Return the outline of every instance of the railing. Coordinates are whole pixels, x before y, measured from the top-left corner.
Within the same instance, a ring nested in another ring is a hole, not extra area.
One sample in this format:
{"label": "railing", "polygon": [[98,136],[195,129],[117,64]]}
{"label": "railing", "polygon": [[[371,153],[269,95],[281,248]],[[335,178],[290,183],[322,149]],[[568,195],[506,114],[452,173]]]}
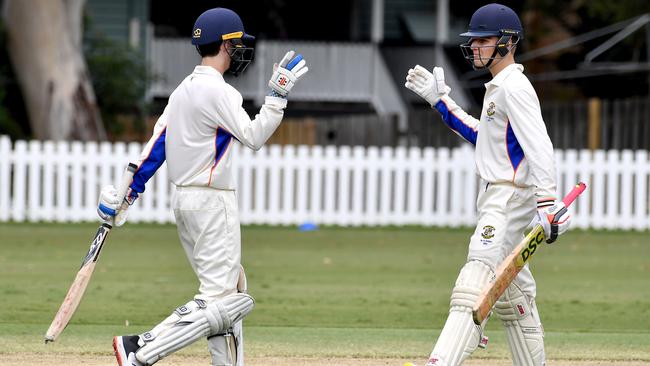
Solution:
{"label": "railing", "polygon": [[[469,226],[476,222],[475,204],[479,183],[474,173],[473,150],[467,145],[454,149],[370,147],[268,146],[258,152],[236,145],[233,150],[242,224],[294,225],[309,221],[317,223],[348,226],[363,225],[382,225]],[[100,186],[117,181],[128,161],[139,156],[141,144],[19,141],[12,144],[7,137],[0,137],[0,221],[43,221],[72,222],[97,220],[95,211]],[[588,191],[575,204],[574,226],[582,228],[633,229],[644,230],[650,228],[650,164],[647,151],[568,151],[557,151],[558,186],[561,192],[567,192],[576,181],[583,180],[589,185]],[[173,222],[170,206],[172,191],[164,165],[149,184],[142,199],[138,200],[129,217],[129,222]]]}

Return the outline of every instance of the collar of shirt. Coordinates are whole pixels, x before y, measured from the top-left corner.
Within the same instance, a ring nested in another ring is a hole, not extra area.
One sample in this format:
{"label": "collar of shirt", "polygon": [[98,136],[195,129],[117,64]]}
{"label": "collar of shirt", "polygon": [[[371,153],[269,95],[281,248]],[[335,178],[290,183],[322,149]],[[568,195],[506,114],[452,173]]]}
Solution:
{"label": "collar of shirt", "polygon": [[499,87],[503,82],[514,70],[518,70],[519,72],[523,72],[524,68],[521,64],[514,63],[509,65],[499,72],[492,80],[485,84],[486,90],[490,86]]}
{"label": "collar of shirt", "polygon": [[200,65],[196,65],[193,74],[203,74],[215,76],[219,77],[223,79],[223,75],[218,71],[214,68],[210,66]]}

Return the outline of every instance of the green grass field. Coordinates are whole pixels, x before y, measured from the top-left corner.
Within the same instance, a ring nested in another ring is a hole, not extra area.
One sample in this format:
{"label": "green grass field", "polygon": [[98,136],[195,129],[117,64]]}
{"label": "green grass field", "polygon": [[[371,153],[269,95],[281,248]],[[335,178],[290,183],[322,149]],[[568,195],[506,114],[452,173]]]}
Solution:
{"label": "green grass field", "polygon": [[[292,228],[246,227],[243,231],[243,256],[249,282],[249,292],[256,298],[256,309],[245,321],[247,356],[381,357],[426,358],[446,317],[451,287],[465,258],[470,230],[409,228],[359,229],[326,228],[315,232],[300,232]],[[77,270],[96,228],[96,224],[0,224],[0,353],[69,353],[110,354],[111,335],[137,333],[148,329],[194,295],[197,283],[180,247],[174,225],[128,225],[112,232],[83,301],[71,324],[55,344],[44,346],[41,340]],[[552,246],[544,246],[531,265],[538,282],[538,305],[546,332],[547,357],[551,359],[634,360],[650,361],[650,245],[648,233],[573,231]],[[501,325],[494,318],[487,328],[490,344],[488,350],[474,353],[479,358],[506,358],[508,354]],[[182,352],[205,353],[202,343]]]}

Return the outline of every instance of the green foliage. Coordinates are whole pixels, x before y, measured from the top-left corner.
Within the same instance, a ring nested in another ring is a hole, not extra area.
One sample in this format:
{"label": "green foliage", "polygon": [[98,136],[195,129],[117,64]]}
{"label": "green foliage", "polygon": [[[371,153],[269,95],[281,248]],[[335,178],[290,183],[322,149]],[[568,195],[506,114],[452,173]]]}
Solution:
{"label": "green foliage", "polygon": [[[249,292],[256,298],[256,308],[246,320],[247,351],[249,356],[303,356],[414,357],[428,354],[448,312],[450,292],[461,265],[465,260],[470,230],[409,228],[397,229],[356,228],[348,229],[329,228],[307,233],[291,228],[243,227],[243,259],[249,282]],[[197,282],[178,241],[175,227],[170,225],[127,225],[111,233],[79,310],[55,347],[42,345],[42,337],[77,271],[97,224],[0,224],[0,293],[4,304],[0,309],[0,359],[3,352],[52,352],[101,354],[110,348],[110,337],[115,334],[133,334],[147,330],[196,293]],[[538,305],[546,331],[547,356],[552,359],[650,360],[650,289],[647,285],[650,251],[645,232],[593,232],[576,230],[564,236],[557,244],[543,247],[531,264],[538,283]],[[490,349],[476,353],[479,358],[505,358],[508,353],[500,323],[494,319],[487,325]],[[200,342],[185,352],[197,355],[205,354],[205,343]]]}
{"label": "green foliage", "polygon": [[7,107],[5,105],[5,100],[6,92],[4,86],[6,84],[4,75],[4,71],[0,71],[0,135],[9,135],[13,139],[20,139],[25,138],[23,131],[19,124],[12,118]]}
{"label": "green foliage", "polygon": [[606,0],[590,0],[588,1],[584,1],[584,5],[590,17],[601,20],[607,23],[613,23],[639,16],[644,13],[650,12],[650,2],[643,0],[620,0],[616,1]]}
{"label": "green foliage", "polygon": [[115,41],[100,35],[94,35],[87,40],[84,52],[104,124],[108,132],[114,135],[120,135],[126,130],[122,120],[124,116],[134,121],[134,126],[139,132],[144,129],[144,117],[147,107],[144,100],[146,88],[151,79],[148,69],[146,59],[142,53],[133,49],[126,44]]}

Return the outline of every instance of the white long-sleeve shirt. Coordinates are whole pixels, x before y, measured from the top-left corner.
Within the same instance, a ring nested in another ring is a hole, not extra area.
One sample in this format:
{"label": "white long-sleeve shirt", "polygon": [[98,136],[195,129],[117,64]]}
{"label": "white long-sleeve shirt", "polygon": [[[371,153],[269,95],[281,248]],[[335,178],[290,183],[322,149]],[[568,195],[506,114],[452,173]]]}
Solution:
{"label": "white long-sleeve shirt", "polygon": [[541,199],[556,196],[556,172],[552,145],[542,118],[540,104],[535,91],[528,79],[523,73],[523,66],[519,64],[512,64],[503,69],[489,82],[485,85],[486,89],[480,121],[467,114],[449,96],[445,96],[434,106],[442,115],[445,122],[452,130],[476,146],[475,157],[477,171],[481,178],[491,183],[509,182],[519,187],[535,187],[535,194]]}
{"label": "white long-sleeve shirt", "polygon": [[135,174],[131,189],[139,193],[144,192],[145,184],[166,159],[170,181],[177,186],[199,186],[230,190],[235,189],[231,165],[231,146],[236,140],[253,149],[260,149],[280,124],[287,103],[287,99],[267,96],[258,114],[252,121],[242,106],[243,98],[237,90],[226,82],[221,74],[211,66],[195,66],[194,72],[185,78],[170,96],[167,106],[155,125],[153,135],[143,150],[138,163],[139,167]]}

